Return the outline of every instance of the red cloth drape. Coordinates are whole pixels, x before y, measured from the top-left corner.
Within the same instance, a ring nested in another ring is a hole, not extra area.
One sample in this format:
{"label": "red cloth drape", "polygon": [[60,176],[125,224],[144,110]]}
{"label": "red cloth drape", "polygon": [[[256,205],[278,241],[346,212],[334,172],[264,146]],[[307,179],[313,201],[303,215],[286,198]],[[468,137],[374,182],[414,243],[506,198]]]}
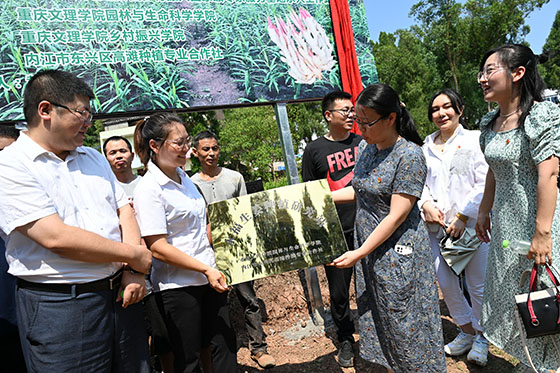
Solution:
{"label": "red cloth drape", "polygon": [[[330,0],[330,4],[334,34],[339,64],[343,90],[351,94],[354,102],[359,94],[363,89],[361,77],[358,64],[352,27],[348,0]],[[352,132],[356,133],[360,133],[356,123],[353,124]]]}

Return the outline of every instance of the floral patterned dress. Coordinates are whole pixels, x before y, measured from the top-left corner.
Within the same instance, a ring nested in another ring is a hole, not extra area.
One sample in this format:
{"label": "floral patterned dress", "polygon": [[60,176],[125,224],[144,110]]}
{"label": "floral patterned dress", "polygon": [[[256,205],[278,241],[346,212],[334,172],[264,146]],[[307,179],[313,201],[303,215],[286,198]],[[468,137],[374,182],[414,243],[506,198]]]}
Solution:
{"label": "floral patterned dress", "polygon": [[[406,219],[388,239],[365,258],[356,264],[356,288],[359,317],[360,354],[364,359],[384,366],[396,372],[446,372],[436,279],[427,232],[416,203]],[[360,154],[354,170],[353,186],[356,193],[357,209],[355,224],[356,248],[361,245],[389,212],[392,194],[399,193],[420,197],[426,177],[426,162],[420,146],[400,138],[392,147],[379,151],[375,145],[366,145],[364,140],[360,145]]]}
{"label": "floral patterned dress", "polygon": [[[535,103],[524,123],[524,127],[502,132],[494,132],[491,123],[496,113],[488,113],[481,121],[481,147],[496,181],[494,205],[492,211],[492,228],[482,313],[482,321],[484,333],[488,340],[501,349],[528,365],[521,341],[515,317],[515,304],[514,295],[528,292],[528,282],[521,288],[520,279],[523,271],[532,268],[533,261],[502,247],[502,240],[522,239],[530,242],[534,233],[537,205],[537,181],[538,177],[536,165],[553,155],[560,156],[560,108],[549,102]],[[527,342],[533,362],[538,369],[557,369],[560,365],[560,361],[551,339],[555,338],[560,345],[560,336],[529,339]],[[552,226],[553,254],[553,263],[560,264],[560,210],[557,205]],[[541,274],[540,280],[547,281],[546,275]]]}

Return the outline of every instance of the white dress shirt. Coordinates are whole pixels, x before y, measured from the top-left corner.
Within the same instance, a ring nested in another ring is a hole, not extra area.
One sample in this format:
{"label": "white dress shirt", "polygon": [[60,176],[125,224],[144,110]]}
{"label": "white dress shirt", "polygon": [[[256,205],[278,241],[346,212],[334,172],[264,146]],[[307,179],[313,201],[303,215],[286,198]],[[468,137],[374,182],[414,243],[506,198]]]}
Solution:
{"label": "white dress shirt", "polygon": [[126,195],[118,183],[104,157],[96,150],[82,146],[69,153],[65,160],[46,150],[30,138],[26,133],[22,132],[17,141],[11,146],[0,152],[0,225],[2,236],[6,243],[6,256],[11,274],[31,282],[52,283],[79,283],[92,281],[111,276],[123,263],[97,263],[83,262],[65,257],[48,250],[15,229],[50,215],[58,214],[65,224],[81,228],[115,241],[121,241],[121,233],[117,213],[117,209],[128,203]]}
{"label": "white dress shirt", "polygon": [[441,131],[437,131],[426,137],[423,147],[428,169],[426,181],[421,198],[418,203],[420,209],[426,201],[432,201],[444,214],[444,222],[449,225],[458,212],[468,217],[467,226],[474,227],[478,215],[478,211],[483,194],[488,166],[479,145],[480,131],[468,130],[459,125],[452,136],[447,140],[442,149],[436,150],[434,141]]}
{"label": "white dress shirt", "polygon": [[[206,205],[204,199],[187,175],[179,168],[176,168],[181,180],[180,184],[167,177],[155,164],[149,161],[147,172],[137,186],[134,192],[134,205],[139,226],[143,237],[163,234],[167,236],[167,242],[171,245],[190,256],[212,267],[216,268],[214,253],[208,239],[206,228]],[[154,258],[153,260],[151,278],[155,291],[159,291],[181,287],[207,284],[208,280],[204,274],[165,263]]]}

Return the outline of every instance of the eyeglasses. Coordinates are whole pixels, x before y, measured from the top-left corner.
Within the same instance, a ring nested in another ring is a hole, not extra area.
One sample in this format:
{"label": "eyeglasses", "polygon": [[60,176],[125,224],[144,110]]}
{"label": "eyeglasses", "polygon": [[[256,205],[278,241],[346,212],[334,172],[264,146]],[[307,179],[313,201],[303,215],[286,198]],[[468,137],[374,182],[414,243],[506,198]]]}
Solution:
{"label": "eyeglasses", "polygon": [[166,142],[167,142],[177,149],[190,148],[192,140],[192,136],[188,136],[182,139],[170,140],[166,140]]}
{"label": "eyeglasses", "polygon": [[377,119],[373,121],[368,123],[364,122],[362,122],[357,119],[354,121],[360,126],[366,126],[370,127],[374,125],[381,120],[386,118],[386,116],[382,116]]}
{"label": "eyeglasses", "polygon": [[91,123],[92,119],[93,119],[93,115],[90,111],[86,110],[80,110],[71,108],[65,105],[60,104],[53,102],[50,103],[54,106],[59,107],[66,109],[71,112],[74,112],[79,114],[81,119],[87,123]]}
{"label": "eyeglasses", "polygon": [[491,77],[490,76],[497,72],[501,71],[505,69],[505,67],[497,65],[487,66],[483,71],[478,72],[477,76],[477,80],[479,84],[480,83],[482,79],[487,80]]}
{"label": "eyeglasses", "polygon": [[347,117],[351,115],[349,114],[355,114],[355,108],[348,108],[344,109],[333,109],[327,110],[331,112],[335,111],[342,115],[342,116]]}

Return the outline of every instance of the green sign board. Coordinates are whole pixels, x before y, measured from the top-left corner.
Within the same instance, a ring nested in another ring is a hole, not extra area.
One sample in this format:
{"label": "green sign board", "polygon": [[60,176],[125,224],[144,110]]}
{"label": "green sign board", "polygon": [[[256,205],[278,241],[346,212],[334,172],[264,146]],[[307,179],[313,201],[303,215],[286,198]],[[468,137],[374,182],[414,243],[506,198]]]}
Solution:
{"label": "green sign board", "polygon": [[[65,0],[1,0],[0,5],[0,83],[2,90],[0,97],[0,121],[23,120],[22,95],[25,82],[38,70],[44,68],[62,68],[76,73],[90,84],[96,94],[93,107],[98,116],[110,116],[114,113],[137,113],[155,110],[248,105],[258,102],[293,101],[321,97],[329,91],[340,88],[340,77],[328,0],[187,0],[183,1],[161,0],[107,0],[87,1]],[[362,0],[349,0],[363,82],[366,86],[378,80],[369,42],[369,34]]]}
{"label": "green sign board", "polygon": [[297,184],[209,204],[209,217],[212,230],[213,245],[218,269],[224,273],[228,286],[292,270],[328,263],[348,250],[334,203],[326,179]]}

